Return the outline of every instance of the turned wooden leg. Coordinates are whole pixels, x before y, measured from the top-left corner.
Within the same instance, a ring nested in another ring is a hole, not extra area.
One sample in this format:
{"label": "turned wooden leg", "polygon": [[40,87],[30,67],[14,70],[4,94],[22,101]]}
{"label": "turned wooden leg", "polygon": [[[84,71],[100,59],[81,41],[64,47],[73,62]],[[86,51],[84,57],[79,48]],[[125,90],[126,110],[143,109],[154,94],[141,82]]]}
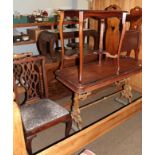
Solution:
{"label": "turned wooden leg", "polygon": [[26,138],[26,144],[27,150],[29,155],[32,155],[32,139],[37,136],[35,135],[27,137]]}
{"label": "turned wooden leg", "polygon": [[46,56],[47,55],[47,51],[46,46],[47,46],[47,42],[41,39],[38,39],[37,46],[40,54]]}
{"label": "turned wooden leg", "polygon": [[55,41],[52,39],[50,42],[50,54],[53,62],[56,62],[57,61],[55,49],[54,51],[54,45]]}
{"label": "turned wooden leg", "polygon": [[139,49],[136,49],[135,52],[135,57],[136,61],[138,61]]}
{"label": "turned wooden leg", "polygon": [[82,128],[82,119],[80,115],[79,102],[79,94],[75,93],[74,96],[74,101],[72,109],[72,113],[71,114],[72,118],[77,124],[79,129],[81,130]]}
{"label": "turned wooden leg", "polygon": [[100,51],[99,54],[99,65],[101,65],[102,61],[102,51]]}
{"label": "turned wooden leg", "polygon": [[68,137],[72,126],[72,119],[70,115],[69,118],[67,122],[66,121],[66,125],[65,136]]}

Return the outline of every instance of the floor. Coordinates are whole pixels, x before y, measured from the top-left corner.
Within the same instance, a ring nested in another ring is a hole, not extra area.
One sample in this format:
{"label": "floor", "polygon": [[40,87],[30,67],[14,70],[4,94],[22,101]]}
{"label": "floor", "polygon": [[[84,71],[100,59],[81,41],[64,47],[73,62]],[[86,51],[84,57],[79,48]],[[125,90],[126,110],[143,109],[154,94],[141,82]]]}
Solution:
{"label": "floor", "polygon": [[83,148],[78,152],[77,152],[73,155],[78,155],[78,153],[85,149],[88,149],[92,151],[97,155],[142,155],[142,130],[141,120],[142,122],[141,112],[139,112],[133,116],[128,120],[119,126],[115,128],[95,141],[92,143]]}

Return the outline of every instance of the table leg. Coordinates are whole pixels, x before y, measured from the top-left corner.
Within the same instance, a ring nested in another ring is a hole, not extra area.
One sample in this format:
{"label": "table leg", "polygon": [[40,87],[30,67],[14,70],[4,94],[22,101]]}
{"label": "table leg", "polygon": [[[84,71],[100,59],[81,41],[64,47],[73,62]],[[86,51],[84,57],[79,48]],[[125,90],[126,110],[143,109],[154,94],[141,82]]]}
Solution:
{"label": "table leg", "polygon": [[117,91],[121,91],[123,86],[123,82],[125,81],[116,81],[115,83],[116,89]]}
{"label": "table leg", "polygon": [[53,40],[51,40],[50,43],[50,54],[53,62],[56,62],[57,61],[55,49],[54,51],[54,45],[55,41]]}
{"label": "table leg", "polygon": [[125,83],[123,87],[123,90],[121,94],[121,95],[129,100],[129,103],[133,102],[132,101],[133,96],[132,93],[132,88],[130,84],[129,86],[129,81],[128,83],[129,79],[127,79],[126,78]]}
{"label": "table leg", "polygon": [[79,129],[81,130],[82,128],[82,119],[80,115],[79,103],[80,97],[79,99],[79,94],[75,93],[74,96],[74,101],[72,109],[72,113],[71,114],[72,118],[77,124]]}
{"label": "table leg", "polygon": [[47,42],[41,39],[39,39],[37,43],[37,46],[40,54],[46,56],[47,54],[47,49],[46,48]]}
{"label": "table leg", "polygon": [[[122,101],[123,101],[122,98],[126,98],[129,102],[127,103],[131,103],[132,101],[133,96],[132,93],[132,88],[129,84],[129,79],[124,79],[124,80],[116,82],[115,81],[116,88],[117,90],[121,90],[122,89],[120,97],[115,100]],[[126,105],[126,103],[124,102],[125,103],[121,102]]]}

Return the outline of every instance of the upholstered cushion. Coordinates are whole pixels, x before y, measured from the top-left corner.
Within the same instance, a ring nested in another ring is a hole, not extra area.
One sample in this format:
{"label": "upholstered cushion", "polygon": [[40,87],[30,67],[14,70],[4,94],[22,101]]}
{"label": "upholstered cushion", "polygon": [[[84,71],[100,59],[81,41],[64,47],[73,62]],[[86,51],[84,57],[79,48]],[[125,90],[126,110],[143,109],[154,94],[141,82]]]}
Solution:
{"label": "upholstered cushion", "polygon": [[37,102],[38,103],[27,105],[25,105],[21,106],[21,114],[23,122],[25,129],[27,132],[32,130],[37,127],[42,126],[44,124],[51,122],[51,121],[61,117],[69,113],[66,109],[62,107],[53,101],[48,99],[42,99]]}

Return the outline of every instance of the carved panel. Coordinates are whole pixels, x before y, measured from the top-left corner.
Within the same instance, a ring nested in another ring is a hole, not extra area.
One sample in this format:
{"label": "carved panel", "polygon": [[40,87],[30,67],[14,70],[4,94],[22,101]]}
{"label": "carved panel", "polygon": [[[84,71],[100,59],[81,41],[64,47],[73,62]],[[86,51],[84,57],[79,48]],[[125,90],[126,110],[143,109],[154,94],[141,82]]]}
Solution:
{"label": "carved panel", "polygon": [[28,102],[29,102],[35,99],[42,98],[44,95],[45,97],[45,85],[43,69],[42,64],[42,58],[40,57],[32,57],[30,58],[26,58],[14,61],[13,71],[15,82],[17,87],[23,87],[25,90],[25,101]]}

